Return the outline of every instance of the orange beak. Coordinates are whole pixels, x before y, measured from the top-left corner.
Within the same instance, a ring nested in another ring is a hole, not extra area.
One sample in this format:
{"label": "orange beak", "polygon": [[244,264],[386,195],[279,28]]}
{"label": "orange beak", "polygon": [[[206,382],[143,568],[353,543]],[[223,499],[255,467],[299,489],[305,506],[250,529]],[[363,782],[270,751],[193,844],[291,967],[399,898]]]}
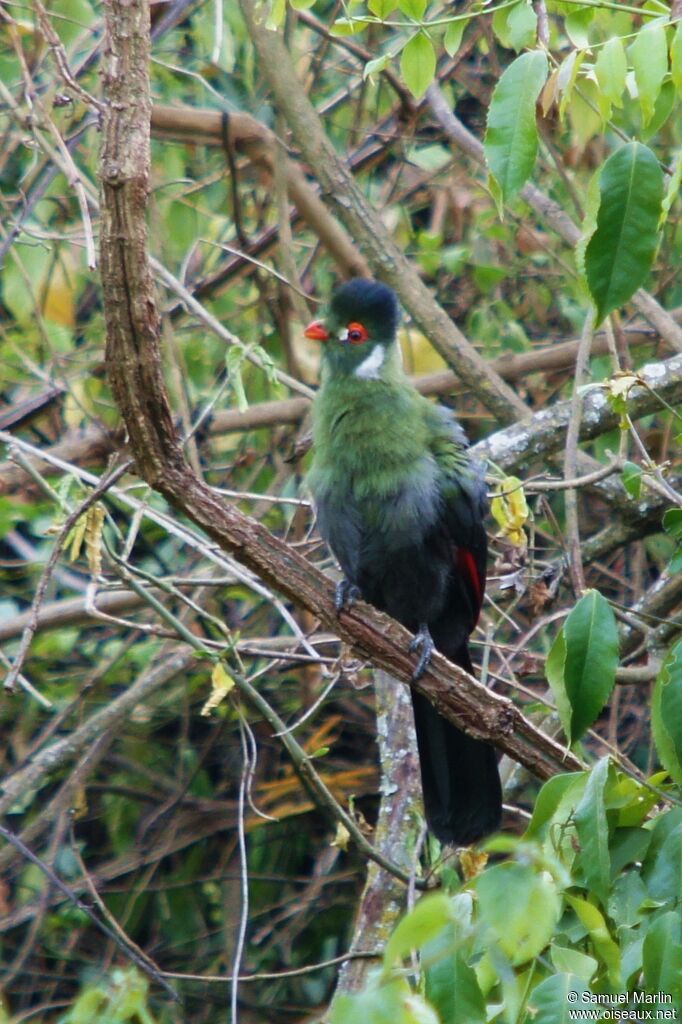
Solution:
{"label": "orange beak", "polygon": [[320,342],[329,340],[329,334],[322,321],[317,320],[310,323],[303,333],[306,337]]}

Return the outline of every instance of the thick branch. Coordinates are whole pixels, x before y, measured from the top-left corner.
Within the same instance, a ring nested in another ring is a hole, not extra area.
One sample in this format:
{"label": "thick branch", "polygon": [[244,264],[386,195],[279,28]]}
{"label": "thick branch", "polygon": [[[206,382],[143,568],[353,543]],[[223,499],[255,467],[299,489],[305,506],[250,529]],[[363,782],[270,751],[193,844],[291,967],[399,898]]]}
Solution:
{"label": "thick branch", "polygon": [[324,195],[359,246],[376,275],[395,289],[404,305],[420,328],[463,381],[500,422],[509,423],[528,414],[526,406],[511,388],[493,371],[438,304],[392,239],[377,212],[368,202],[347,167],[339,158],[321,123],[320,119],[297,79],[291,58],[280,35],[267,29],[256,13],[256,0],[241,0],[241,7],[263,71],[267,77],[279,108],[286,118],[295,140],[320,183]]}
{"label": "thick branch", "polygon": [[[315,190],[308,182],[299,166],[289,158],[284,163],[288,193],[298,212],[317,236],[346,276],[369,276],[369,266],[347,233],[329,211]],[[223,146],[222,115],[219,111],[202,110],[155,105],[152,110],[151,131],[156,137]],[[229,124],[231,144],[261,170],[270,184],[274,175],[275,153],[278,141],[274,133],[264,125],[246,113],[237,112],[230,115]]]}
{"label": "thick branch", "polygon": [[[403,681],[410,680],[414,658],[407,653],[410,636],[405,629],[364,603],[336,617],[332,584],[294,549],[274,536],[263,525],[223,502],[185,463],[175,433],[162,377],[158,325],[148,254],[145,221],[149,160],[148,17],[144,3],[127,5],[123,0],[111,0],[105,79],[109,100],[104,125],[102,168],[102,272],[107,330],[106,360],[114,392],[129,432],[131,448],[141,476],[218,543],[281,592],[316,615],[361,654]],[[429,670],[416,686],[448,718],[473,735],[490,739],[542,778],[581,763],[538,730],[508,700],[485,689],[463,671],[436,654]]]}

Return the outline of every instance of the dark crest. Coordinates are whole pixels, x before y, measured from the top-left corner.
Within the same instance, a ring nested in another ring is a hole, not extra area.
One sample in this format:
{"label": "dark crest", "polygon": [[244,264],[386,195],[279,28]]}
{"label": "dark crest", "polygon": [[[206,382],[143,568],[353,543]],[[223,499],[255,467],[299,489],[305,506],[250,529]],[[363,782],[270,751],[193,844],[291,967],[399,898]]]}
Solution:
{"label": "dark crest", "polygon": [[392,337],[396,332],[400,318],[400,311],[397,298],[393,290],[380,282],[365,278],[353,278],[335,291],[331,300],[331,313],[341,323],[360,322],[373,334],[385,337]]}

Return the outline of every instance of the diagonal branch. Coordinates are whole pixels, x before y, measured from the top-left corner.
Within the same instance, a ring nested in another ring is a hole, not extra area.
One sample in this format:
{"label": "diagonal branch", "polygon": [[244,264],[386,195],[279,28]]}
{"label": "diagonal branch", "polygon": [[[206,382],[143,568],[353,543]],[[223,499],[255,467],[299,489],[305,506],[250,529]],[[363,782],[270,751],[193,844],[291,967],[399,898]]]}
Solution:
{"label": "diagonal branch", "polygon": [[[362,655],[404,682],[410,679],[414,666],[408,651],[410,634],[400,625],[363,603],[336,618],[332,583],[294,549],[222,499],[198,478],[185,462],[174,428],[162,374],[159,325],[147,246],[146,207],[149,184],[149,21],[145,1],[128,4],[114,0],[107,10],[108,54],[104,78],[108,103],[103,127],[101,264],[107,334],[106,362],[114,393],[129,432],[130,444],[141,476],[220,545],[288,598],[305,607]],[[428,672],[415,686],[450,720],[473,735],[491,740],[543,779],[568,768],[579,769],[579,760],[534,727],[510,701],[491,692],[437,654]]]}
{"label": "diagonal branch", "polygon": [[485,361],[435,300],[391,237],[377,212],[367,200],[347,167],[339,158],[317,114],[296,76],[292,61],[280,34],[269,30],[258,16],[255,0],[240,0],[241,8],[251,37],[278,106],[285,117],[295,140],[320,183],[323,195],[336,211],[339,218],[356,241],[376,275],[394,288],[403,304],[426,336],[463,381],[500,422],[507,423],[530,414],[525,404],[518,396]]}

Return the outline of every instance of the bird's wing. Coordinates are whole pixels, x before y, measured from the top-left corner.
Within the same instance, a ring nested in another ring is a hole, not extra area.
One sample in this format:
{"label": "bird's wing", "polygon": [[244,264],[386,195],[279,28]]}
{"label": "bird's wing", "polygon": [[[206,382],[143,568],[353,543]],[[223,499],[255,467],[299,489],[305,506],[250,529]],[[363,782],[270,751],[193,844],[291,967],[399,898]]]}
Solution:
{"label": "bird's wing", "polygon": [[442,505],[439,527],[454,564],[455,575],[464,586],[465,594],[471,608],[472,618],[471,629],[475,625],[482,605],[486,579],[487,539],[484,524],[488,506],[483,465],[469,458],[465,435],[450,410],[439,406],[433,407],[432,453],[438,463]]}

